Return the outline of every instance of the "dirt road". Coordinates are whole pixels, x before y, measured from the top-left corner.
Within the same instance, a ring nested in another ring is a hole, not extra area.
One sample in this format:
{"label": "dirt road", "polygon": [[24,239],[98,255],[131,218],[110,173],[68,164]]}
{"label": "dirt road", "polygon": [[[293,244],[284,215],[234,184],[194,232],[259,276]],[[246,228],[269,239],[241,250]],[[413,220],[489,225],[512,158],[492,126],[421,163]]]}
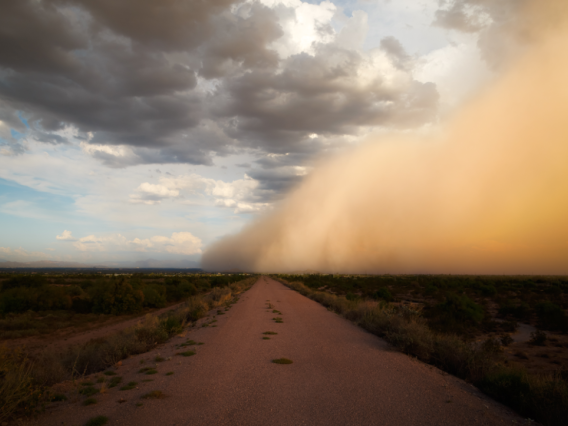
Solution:
{"label": "dirt road", "polygon": [[[262,277],[228,313],[208,319],[207,327],[198,327],[150,353],[126,360],[117,372],[123,377],[123,383],[134,381],[139,383],[134,390],[123,391],[113,388],[108,393],[96,396],[98,403],[85,408],[80,401],[64,403],[40,419],[42,425],[82,424],[96,415],[108,415],[110,425],[398,425],[495,425],[521,423],[523,419],[486,397],[470,385],[395,351],[381,339],[366,332],[312,301],[266,277]],[[184,357],[175,354],[186,339],[205,343],[190,348],[197,352],[195,356]],[[142,395],[154,390],[160,390],[167,396],[162,399],[141,399]],[[149,376],[138,372],[141,366],[155,366],[159,373]],[[271,360],[282,357],[293,359],[293,365],[275,365]],[[173,359],[155,364],[149,363],[158,354]],[[266,309],[268,299],[282,315],[277,315]],[[263,340],[265,331],[275,331],[278,335],[269,335],[270,340]],[[276,323],[271,319],[277,316],[283,318],[283,323]]]}

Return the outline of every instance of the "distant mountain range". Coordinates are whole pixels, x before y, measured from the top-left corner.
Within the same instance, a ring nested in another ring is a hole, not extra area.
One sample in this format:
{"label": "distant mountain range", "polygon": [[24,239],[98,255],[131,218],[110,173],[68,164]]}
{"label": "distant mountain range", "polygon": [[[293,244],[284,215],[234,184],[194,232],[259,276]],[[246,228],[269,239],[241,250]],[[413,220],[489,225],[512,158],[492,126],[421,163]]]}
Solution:
{"label": "distant mountain range", "polygon": [[75,262],[55,261],[16,262],[12,261],[0,260],[0,268],[142,268],[151,268],[155,269],[160,268],[191,269],[200,267],[198,262],[187,260],[176,261],[168,260],[147,259],[142,261],[105,262],[91,264]]}

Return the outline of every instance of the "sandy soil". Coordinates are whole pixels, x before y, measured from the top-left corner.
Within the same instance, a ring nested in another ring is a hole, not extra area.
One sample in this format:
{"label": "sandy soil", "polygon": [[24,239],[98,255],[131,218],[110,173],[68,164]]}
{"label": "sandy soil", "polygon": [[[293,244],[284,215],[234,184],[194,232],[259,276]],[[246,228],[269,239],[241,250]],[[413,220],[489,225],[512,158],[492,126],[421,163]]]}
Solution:
{"label": "sandy soil", "polygon": [[[523,419],[479,392],[473,386],[395,351],[383,340],[368,333],[296,292],[266,277],[262,277],[225,315],[212,315],[180,336],[148,353],[125,360],[116,370],[123,383],[137,381],[135,389],[120,391],[120,385],[103,394],[94,395],[99,403],[89,406],[82,406],[83,397],[72,391],[70,401],[54,404],[36,423],[43,425],[83,425],[89,419],[98,415],[108,416],[110,425],[405,425],[494,425],[524,423]],[[143,394],[160,389],[166,396],[162,399],[142,399]],[[282,357],[293,359],[293,365],[275,365],[271,360]],[[159,373],[151,375],[137,372],[143,367],[156,367]],[[179,348],[188,338],[205,344]],[[283,315],[276,315],[266,308],[268,299]],[[184,357],[175,353],[192,349],[197,355]],[[261,339],[266,331],[278,332],[267,340]],[[158,354],[167,360],[157,363],[153,361]],[[283,323],[276,323],[271,319],[277,316],[283,317]]]}

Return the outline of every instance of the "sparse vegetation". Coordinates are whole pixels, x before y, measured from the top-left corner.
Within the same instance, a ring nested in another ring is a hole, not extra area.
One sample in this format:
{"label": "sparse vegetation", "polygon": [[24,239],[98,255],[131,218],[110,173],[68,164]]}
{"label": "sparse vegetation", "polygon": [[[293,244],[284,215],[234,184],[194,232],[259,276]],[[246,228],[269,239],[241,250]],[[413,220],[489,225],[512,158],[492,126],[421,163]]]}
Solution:
{"label": "sparse vegetation", "polygon": [[170,376],[174,374],[174,372],[168,372],[164,375],[169,376]]}
{"label": "sparse vegetation", "polygon": [[120,388],[121,391],[125,391],[134,389],[137,385],[139,383],[132,381],[126,385]]}
{"label": "sparse vegetation", "polygon": [[263,334],[268,335],[277,335],[278,333],[271,331],[266,331],[268,332],[264,332]]}
{"label": "sparse vegetation", "polygon": [[187,351],[178,353],[180,355],[186,357],[192,356],[196,354],[196,352],[194,351]]}
{"label": "sparse vegetation", "polygon": [[265,340],[270,340],[270,338],[266,336],[263,336],[262,339]]}
{"label": "sparse vegetation", "polygon": [[110,380],[108,386],[110,388],[116,387],[122,380],[122,377],[118,376],[113,376]]}
{"label": "sparse vegetation", "polygon": [[99,390],[92,386],[88,386],[80,389],[79,392],[80,394],[88,397],[96,394],[99,393]]}
{"label": "sparse vegetation", "polygon": [[97,400],[94,398],[89,398],[83,401],[83,405],[86,406],[93,405],[97,403]]}

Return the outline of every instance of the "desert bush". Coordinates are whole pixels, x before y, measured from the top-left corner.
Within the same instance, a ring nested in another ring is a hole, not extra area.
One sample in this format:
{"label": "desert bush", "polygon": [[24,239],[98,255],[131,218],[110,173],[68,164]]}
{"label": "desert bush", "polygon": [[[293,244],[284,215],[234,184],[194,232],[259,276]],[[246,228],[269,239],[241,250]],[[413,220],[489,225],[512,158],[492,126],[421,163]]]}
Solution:
{"label": "desert bush", "polygon": [[480,324],[484,318],[484,312],[482,307],[473,301],[466,295],[460,295],[453,293],[448,293],[444,301],[428,311],[427,316],[431,327],[438,330],[446,332],[454,332],[459,333],[470,327]]}
{"label": "desert bush", "polygon": [[165,288],[155,285],[145,285],[142,289],[143,295],[143,306],[153,308],[161,308],[165,306],[167,301],[166,300]]}
{"label": "desert bush", "polygon": [[541,302],[535,305],[535,309],[539,322],[540,327],[546,330],[568,332],[568,317],[563,309],[559,306],[549,301]]}
{"label": "desert bush", "polygon": [[204,301],[208,303],[210,308],[214,308],[219,306],[231,298],[232,292],[229,287],[214,287],[210,293],[204,297]]}
{"label": "desert bush", "polygon": [[511,301],[506,301],[500,305],[499,312],[500,315],[506,317],[512,317],[518,320],[526,321],[530,319],[531,314],[531,310],[529,305],[525,302],[514,303]]}
{"label": "desert bush", "polygon": [[126,279],[113,279],[109,281],[100,283],[96,288],[93,295],[93,312],[98,313],[112,314],[131,313],[139,311],[142,309],[144,298],[143,292],[137,288],[136,291]]}
{"label": "desert bush", "polygon": [[10,420],[14,415],[31,415],[36,413],[42,409],[44,404],[50,399],[48,393],[45,388],[37,383],[32,376],[32,363],[23,351],[19,349],[12,350],[0,345],[0,421]]}
{"label": "desert bush", "polygon": [[531,337],[529,341],[530,344],[540,346],[545,346],[547,339],[548,341],[548,337],[544,331],[540,330],[536,330],[536,331],[531,333]]}
{"label": "desert bush", "polygon": [[191,297],[186,303],[186,319],[193,322],[198,320],[206,315],[209,308],[208,304],[203,301],[201,297]]}
{"label": "desert bush", "polygon": [[524,369],[499,366],[476,383],[478,387],[493,398],[511,407],[525,417],[535,419],[546,425],[565,425],[568,418],[568,384],[559,377],[553,376],[542,376],[530,375]]}
{"label": "desert bush", "polygon": [[381,299],[390,302],[394,299],[392,294],[387,287],[380,287],[377,291],[373,293],[372,297],[375,299]]}

